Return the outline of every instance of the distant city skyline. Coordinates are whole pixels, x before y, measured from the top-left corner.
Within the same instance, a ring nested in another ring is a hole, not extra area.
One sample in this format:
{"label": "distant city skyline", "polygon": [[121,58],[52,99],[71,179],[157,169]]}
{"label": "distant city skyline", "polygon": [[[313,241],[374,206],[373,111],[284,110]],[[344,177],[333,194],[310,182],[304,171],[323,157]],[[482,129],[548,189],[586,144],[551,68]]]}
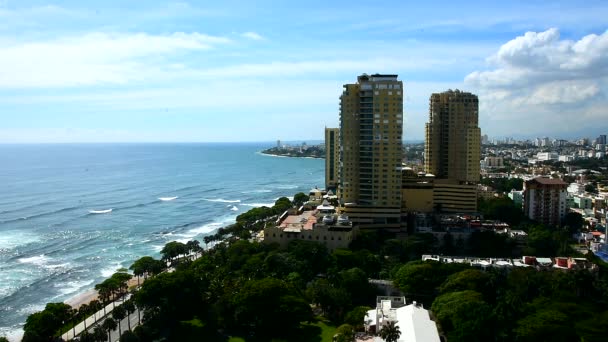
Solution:
{"label": "distant city skyline", "polygon": [[354,75],[378,73],[398,74],[403,83],[404,141],[423,141],[431,94],[455,88],[479,95],[479,124],[482,134],[492,137],[532,138],[545,136],[559,138],[595,137],[607,133],[608,105],[608,24],[608,3],[604,1],[552,1],[468,2],[437,1],[421,2],[384,1],[381,6],[367,2],[337,1],[329,3],[314,0],[303,3],[263,1],[228,1],[204,3],[193,1],[153,1],[139,2],[109,1],[0,1],[0,143],[127,142],[259,142],[323,140],[324,127],[337,127],[339,110],[337,98]]}

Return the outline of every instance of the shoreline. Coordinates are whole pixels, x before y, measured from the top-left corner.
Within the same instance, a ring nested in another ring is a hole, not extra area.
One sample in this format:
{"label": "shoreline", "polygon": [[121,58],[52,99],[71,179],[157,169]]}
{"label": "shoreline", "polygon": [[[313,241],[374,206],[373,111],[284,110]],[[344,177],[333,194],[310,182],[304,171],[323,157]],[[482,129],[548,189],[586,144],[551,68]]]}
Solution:
{"label": "shoreline", "polygon": [[[84,304],[89,304],[90,302],[99,298],[98,293],[94,288],[85,291],[77,294],[63,301],[63,303],[67,304],[71,306],[75,309],[77,309]],[[133,278],[128,281],[127,284],[129,290],[132,288],[137,286],[138,282],[137,277],[133,275]],[[142,284],[145,278],[140,277],[140,284]]]}
{"label": "shoreline", "polygon": [[276,154],[264,153],[263,151],[259,151],[258,153],[265,156],[277,157],[290,158],[295,158],[314,159],[326,159],[322,157],[298,156],[288,155],[280,155]]}

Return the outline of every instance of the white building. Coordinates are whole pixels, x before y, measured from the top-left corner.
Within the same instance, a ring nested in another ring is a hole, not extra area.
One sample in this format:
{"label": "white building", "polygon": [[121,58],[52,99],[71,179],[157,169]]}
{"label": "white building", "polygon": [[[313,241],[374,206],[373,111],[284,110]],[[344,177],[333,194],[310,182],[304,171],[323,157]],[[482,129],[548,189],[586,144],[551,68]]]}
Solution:
{"label": "white building", "polygon": [[564,155],[560,155],[558,158],[559,161],[564,162],[574,161],[575,159],[575,157],[573,156]]}
{"label": "white building", "polygon": [[[424,309],[421,304],[414,302],[409,305],[405,305],[405,297],[378,297],[376,309],[368,311],[364,319],[364,323],[366,331],[370,332],[379,332],[385,324],[391,321],[395,322],[401,334],[397,342],[440,342],[437,326],[435,322],[431,320],[428,310]],[[376,336],[373,342],[384,342],[382,338]]]}
{"label": "white building", "polygon": [[553,152],[538,152],[536,158],[537,159],[540,161],[557,160],[558,158],[558,154]]}
{"label": "white building", "polygon": [[568,194],[573,195],[583,194],[585,191],[584,189],[585,185],[581,183],[571,183],[567,188],[567,190]]}

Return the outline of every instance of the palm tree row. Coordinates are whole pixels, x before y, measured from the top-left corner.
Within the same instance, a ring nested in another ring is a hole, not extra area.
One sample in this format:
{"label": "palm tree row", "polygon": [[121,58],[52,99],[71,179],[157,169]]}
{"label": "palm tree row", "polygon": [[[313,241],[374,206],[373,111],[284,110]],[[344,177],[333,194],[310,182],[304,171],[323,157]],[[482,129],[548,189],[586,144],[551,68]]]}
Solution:
{"label": "palm tree row", "polygon": [[[94,327],[92,332],[88,332],[85,321],[85,331],[82,332],[79,337],[79,341],[84,342],[97,342],[110,341],[111,333],[113,331],[118,327],[120,337],[123,333],[121,325],[122,320],[128,317],[135,312],[137,308],[133,300],[129,299],[122,304],[116,307],[112,310],[111,317],[106,317],[101,324]],[[128,330],[131,331],[130,319],[127,319],[128,326]],[[97,324],[97,319],[94,324]],[[140,318],[138,320],[140,323]]]}

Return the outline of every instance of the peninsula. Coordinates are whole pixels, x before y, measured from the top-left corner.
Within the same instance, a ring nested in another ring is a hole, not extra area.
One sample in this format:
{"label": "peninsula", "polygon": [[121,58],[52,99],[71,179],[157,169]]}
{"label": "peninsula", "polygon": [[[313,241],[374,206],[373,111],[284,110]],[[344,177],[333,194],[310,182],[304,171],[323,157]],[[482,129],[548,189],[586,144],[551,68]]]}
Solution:
{"label": "peninsula", "polygon": [[277,146],[260,151],[263,154],[287,157],[314,158],[325,158],[325,148],[324,144],[320,145],[307,145],[305,142],[300,145],[290,145],[280,144],[280,142],[277,142]]}

